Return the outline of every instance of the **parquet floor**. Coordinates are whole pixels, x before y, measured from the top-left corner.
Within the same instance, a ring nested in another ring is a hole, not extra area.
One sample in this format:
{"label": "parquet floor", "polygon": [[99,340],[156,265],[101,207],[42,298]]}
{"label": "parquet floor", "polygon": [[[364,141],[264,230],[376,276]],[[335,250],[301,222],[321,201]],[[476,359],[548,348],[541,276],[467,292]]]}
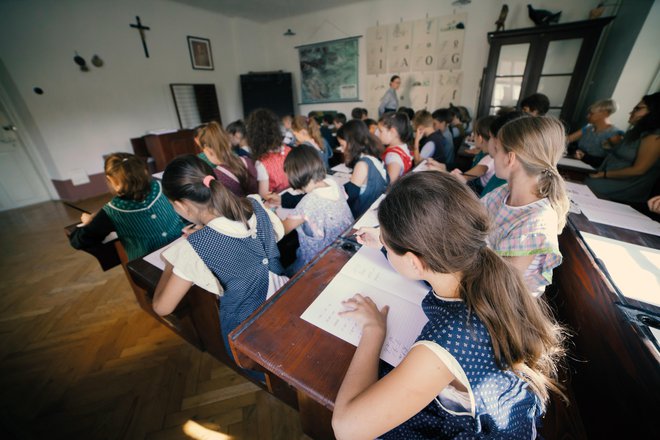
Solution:
{"label": "parquet floor", "polygon": [[[80,213],[58,202],[47,202],[34,206],[0,213],[0,423],[0,436],[4,439],[188,439],[309,439],[302,433],[297,413],[211,357],[190,346],[142,311],[138,306],[120,267],[103,273],[94,258],[69,247],[62,227],[77,221]],[[101,205],[102,198],[80,204],[90,211]]]}

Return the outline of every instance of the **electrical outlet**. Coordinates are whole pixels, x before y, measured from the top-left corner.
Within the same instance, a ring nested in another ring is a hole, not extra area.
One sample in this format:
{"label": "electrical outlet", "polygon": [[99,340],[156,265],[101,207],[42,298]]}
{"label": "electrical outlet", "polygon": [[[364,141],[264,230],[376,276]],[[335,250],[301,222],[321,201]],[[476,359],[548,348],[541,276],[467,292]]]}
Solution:
{"label": "electrical outlet", "polygon": [[90,183],[90,181],[89,177],[86,172],[82,169],[74,169],[70,171],[70,174],[71,180],[74,186]]}

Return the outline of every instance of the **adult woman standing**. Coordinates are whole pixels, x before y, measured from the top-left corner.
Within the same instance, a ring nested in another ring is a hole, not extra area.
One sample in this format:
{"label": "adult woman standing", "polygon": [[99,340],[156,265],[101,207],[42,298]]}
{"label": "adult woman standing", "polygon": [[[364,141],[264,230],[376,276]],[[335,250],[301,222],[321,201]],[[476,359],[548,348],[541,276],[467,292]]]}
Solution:
{"label": "adult woman standing", "polygon": [[399,88],[401,84],[401,78],[397,75],[393,75],[390,80],[390,87],[383,96],[380,103],[378,110],[379,117],[388,112],[396,111],[398,107],[398,100],[396,92]]}
{"label": "adult woman standing", "polygon": [[655,182],[660,177],[660,91],[644,97],[630,113],[629,123],[633,126],[625,134],[622,143],[607,156],[596,173],[592,174],[585,182],[598,197],[629,203],[645,203],[649,196]]}

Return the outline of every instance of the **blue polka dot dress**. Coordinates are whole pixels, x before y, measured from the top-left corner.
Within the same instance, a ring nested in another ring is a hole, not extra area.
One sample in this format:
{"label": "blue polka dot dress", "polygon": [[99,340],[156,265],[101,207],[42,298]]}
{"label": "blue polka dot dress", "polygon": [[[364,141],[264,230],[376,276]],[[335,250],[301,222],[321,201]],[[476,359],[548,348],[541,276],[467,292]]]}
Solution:
{"label": "blue polka dot dress", "polygon": [[447,351],[455,359],[467,378],[471,404],[469,408],[452,407],[442,394],[421,411],[403,424],[381,437],[385,439],[523,439],[527,440],[536,438],[536,421],[542,412],[541,402],[524,381],[510,371],[502,371],[496,365],[490,336],[485,326],[474,313],[469,314],[464,301],[448,301],[438,298],[432,291],[423,300],[422,307],[429,320],[417,340],[435,342]]}
{"label": "blue polka dot dress", "polygon": [[229,355],[232,356],[228,341],[228,334],[240,324],[264,302],[268,291],[269,271],[279,275],[284,273],[272,225],[267,214],[256,200],[247,198],[252,204],[257,220],[256,231],[246,238],[236,238],[225,235],[209,227],[204,228],[189,235],[188,242],[223,286],[224,292],[220,300],[220,319],[222,336]]}

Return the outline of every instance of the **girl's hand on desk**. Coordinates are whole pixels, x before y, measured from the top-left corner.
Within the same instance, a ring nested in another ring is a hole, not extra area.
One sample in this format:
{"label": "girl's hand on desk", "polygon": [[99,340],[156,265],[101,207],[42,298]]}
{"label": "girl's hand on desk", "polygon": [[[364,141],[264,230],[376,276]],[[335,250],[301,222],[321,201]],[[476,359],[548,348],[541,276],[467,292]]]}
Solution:
{"label": "girl's hand on desk", "polygon": [[384,338],[386,331],[387,317],[389,310],[389,306],[384,306],[380,311],[371,298],[362,296],[361,294],[355,294],[352,298],[342,301],[342,305],[346,308],[344,311],[339,312],[339,315],[349,317],[357,321],[362,326],[363,332],[369,329],[381,331]]}
{"label": "girl's hand on desk", "polygon": [[93,220],[94,216],[93,214],[87,213],[83,213],[81,216],[81,220],[82,226],[84,226],[88,224]]}
{"label": "girl's hand on desk", "polygon": [[281,206],[281,197],[279,194],[275,193],[269,193],[264,197],[265,205],[270,208],[275,208]]}
{"label": "girl's hand on desk", "polygon": [[578,149],[579,150],[576,150],[574,155],[576,159],[581,160],[583,157],[584,159],[585,153],[583,151]]}
{"label": "girl's hand on desk", "polygon": [[446,172],[447,171],[446,167],[447,166],[443,163],[438,162],[431,158],[427,158],[427,168],[430,170]]}
{"label": "girl's hand on desk", "polygon": [[660,214],[660,195],[658,195],[648,200],[648,206],[650,210],[651,211],[657,214]]}
{"label": "girl's hand on desk", "polygon": [[460,169],[457,168],[453,170],[449,173],[455,176],[464,183],[467,183],[467,179],[464,176]]}
{"label": "girl's hand on desk", "polygon": [[588,175],[592,178],[595,179],[604,178],[604,173],[602,172],[598,172]]}
{"label": "girl's hand on desk", "polygon": [[357,241],[361,244],[374,249],[379,249],[383,246],[380,240],[380,236],[379,229],[371,227],[361,227],[355,234]]}

